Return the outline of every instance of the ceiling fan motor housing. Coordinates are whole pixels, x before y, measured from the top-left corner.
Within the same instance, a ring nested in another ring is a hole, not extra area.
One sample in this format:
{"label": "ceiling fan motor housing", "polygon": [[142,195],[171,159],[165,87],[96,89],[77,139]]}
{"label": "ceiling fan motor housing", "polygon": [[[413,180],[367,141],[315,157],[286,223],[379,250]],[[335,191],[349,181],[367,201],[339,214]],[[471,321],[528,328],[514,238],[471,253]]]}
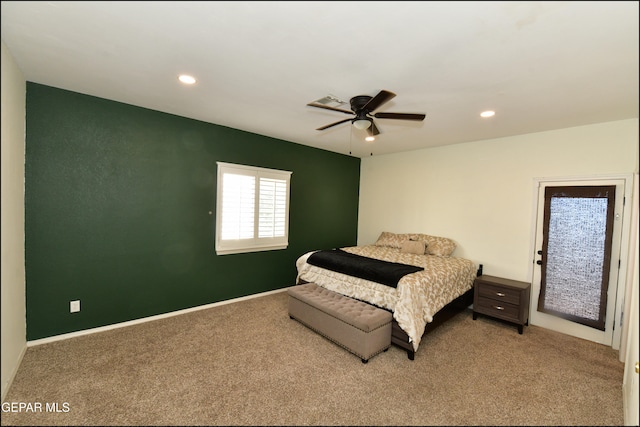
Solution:
{"label": "ceiling fan motor housing", "polygon": [[356,113],[364,107],[372,98],[371,96],[363,95],[359,95],[361,96],[356,96],[350,99],[350,103],[352,111]]}

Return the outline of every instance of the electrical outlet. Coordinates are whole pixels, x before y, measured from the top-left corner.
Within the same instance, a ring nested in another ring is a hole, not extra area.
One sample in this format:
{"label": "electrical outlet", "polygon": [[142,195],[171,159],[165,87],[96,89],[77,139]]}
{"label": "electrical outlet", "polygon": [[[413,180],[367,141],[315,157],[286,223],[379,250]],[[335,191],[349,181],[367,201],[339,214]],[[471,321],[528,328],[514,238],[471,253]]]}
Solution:
{"label": "electrical outlet", "polygon": [[79,312],[80,310],[80,300],[73,300],[75,301],[70,301],[70,312],[72,313]]}

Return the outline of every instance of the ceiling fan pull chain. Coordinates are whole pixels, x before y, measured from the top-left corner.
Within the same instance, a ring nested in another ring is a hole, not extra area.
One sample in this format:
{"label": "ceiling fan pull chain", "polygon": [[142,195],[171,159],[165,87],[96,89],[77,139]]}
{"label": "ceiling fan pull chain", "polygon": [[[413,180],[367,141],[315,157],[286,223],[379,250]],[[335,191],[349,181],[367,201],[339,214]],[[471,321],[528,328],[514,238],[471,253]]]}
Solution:
{"label": "ceiling fan pull chain", "polygon": [[350,149],[349,154],[352,155],[352,141],[353,129],[350,129],[350,134],[349,132],[350,137],[349,146],[350,144]]}

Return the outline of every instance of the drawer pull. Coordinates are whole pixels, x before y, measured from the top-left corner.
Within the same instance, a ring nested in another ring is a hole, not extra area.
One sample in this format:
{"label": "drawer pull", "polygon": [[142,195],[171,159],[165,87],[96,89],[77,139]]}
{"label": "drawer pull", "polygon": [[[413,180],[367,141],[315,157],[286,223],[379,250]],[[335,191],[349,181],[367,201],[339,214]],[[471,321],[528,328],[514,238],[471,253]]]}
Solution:
{"label": "drawer pull", "polygon": [[500,292],[496,292],[496,295],[500,297],[504,297],[505,295],[505,293]]}
{"label": "drawer pull", "polygon": [[492,307],[498,310],[504,310],[504,307],[498,306],[494,306]]}

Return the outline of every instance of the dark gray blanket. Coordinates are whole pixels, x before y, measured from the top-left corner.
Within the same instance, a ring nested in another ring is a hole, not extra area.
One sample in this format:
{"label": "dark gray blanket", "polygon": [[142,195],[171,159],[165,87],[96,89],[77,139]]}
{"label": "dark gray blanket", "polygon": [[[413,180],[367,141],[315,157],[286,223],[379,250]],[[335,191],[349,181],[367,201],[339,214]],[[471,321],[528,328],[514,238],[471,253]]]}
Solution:
{"label": "dark gray blanket", "polygon": [[424,270],[424,268],[410,265],[380,260],[366,257],[354,254],[338,249],[322,250],[315,252],[309,256],[307,262],[312,265],[356,277],[393,287],[397,287],[398,281],[405,275]]}

